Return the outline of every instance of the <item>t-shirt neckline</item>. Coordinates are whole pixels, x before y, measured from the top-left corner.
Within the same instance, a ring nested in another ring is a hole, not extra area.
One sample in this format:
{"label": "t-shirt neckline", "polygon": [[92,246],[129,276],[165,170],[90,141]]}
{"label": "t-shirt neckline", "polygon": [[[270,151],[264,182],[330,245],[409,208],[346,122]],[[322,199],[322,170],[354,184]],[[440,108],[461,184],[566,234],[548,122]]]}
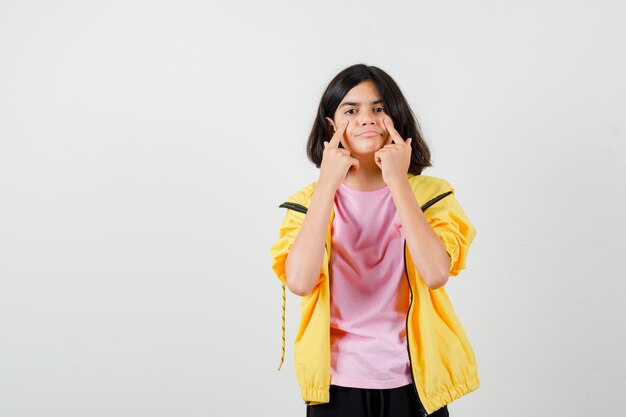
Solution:
{"label": "t-shirt neckline", "polygon": [[344,183],[341,183],[340,186],[341,191],[344,191],[351,194],[355,195],[368,196],[372,196],[381,195],[387,193],[389,190],[388,184],[383,187],[375,190],[364,191],[352,188],[348,186]]}

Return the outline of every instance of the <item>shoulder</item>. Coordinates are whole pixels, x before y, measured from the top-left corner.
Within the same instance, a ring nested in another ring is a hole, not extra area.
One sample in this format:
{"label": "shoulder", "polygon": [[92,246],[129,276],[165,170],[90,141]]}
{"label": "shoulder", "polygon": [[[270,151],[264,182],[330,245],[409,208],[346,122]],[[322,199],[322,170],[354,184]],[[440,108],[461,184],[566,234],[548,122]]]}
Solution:
{"label": "shoulder", "polygon": [[313,193],[317,184],[317,181],[313,181],[300,189],[288,197],[285,201],[286,202],[296,203],[308,207],[310,201]]}
{"label": "shoulder", "polygon": [[419,200],[426,200],[448,192],[454,193],[454,189],[448,181],[442,178],[432,176],[408,174],[408,181],[414,193]]}

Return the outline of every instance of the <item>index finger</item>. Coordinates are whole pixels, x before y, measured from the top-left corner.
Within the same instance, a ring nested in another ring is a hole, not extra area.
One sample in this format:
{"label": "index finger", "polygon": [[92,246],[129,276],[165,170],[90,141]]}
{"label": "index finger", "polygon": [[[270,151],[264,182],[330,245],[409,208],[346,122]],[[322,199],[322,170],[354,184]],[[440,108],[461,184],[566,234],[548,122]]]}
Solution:
{"label": "index finger", "polygon": [[336,148],[338,147],[341,140],[346,131],[349,121],[345,120],[342,124],[335,132],[330,141],[329,140],[329,145]]}
{"label": "index finger", "polygon": [[385,126],[389,132],[391,138],[394,143],[405,143],[405,142],[395,128],[393,124],[393,122],[390,118],[386,118],[382,121],[384,122]]}

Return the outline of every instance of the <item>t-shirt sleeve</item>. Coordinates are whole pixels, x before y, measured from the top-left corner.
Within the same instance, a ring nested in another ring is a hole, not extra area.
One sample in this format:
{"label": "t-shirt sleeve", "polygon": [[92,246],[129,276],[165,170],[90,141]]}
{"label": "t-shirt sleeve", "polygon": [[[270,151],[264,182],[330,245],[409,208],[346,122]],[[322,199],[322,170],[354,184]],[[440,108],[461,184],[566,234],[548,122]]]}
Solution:
{"label": "t-shirt sleeve", "polygon": [[276,275],[283,284],[286,284],[285,264],[288,253],[302,225],[304,218],[304,214],[293,210],[287,209],[285,216],[279,230],[279,239],[271,246],[270,251],[272,258],[272,268]]}
{"label": "t-shirt sleeve", "polygon": [[427,209],[426,208],[425,214],[432,228],[442,241],[450,257],[450,276],[456,276],[465,266],[469,248],[476,234],[476,230],[453,194],[450,194]]}

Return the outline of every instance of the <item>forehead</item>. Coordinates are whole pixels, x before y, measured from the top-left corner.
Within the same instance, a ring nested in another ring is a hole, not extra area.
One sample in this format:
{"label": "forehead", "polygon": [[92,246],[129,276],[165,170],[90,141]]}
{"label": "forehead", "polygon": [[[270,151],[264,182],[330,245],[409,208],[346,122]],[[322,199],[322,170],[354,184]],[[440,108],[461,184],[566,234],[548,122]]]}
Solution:
{"label": "forehead", "polygon": [[346,102],[370,102],[375,101],[380,99],[380,96],[376,86],[371,80],[367,80],[358,84],[351,89],[342,100],[341,103]]}

